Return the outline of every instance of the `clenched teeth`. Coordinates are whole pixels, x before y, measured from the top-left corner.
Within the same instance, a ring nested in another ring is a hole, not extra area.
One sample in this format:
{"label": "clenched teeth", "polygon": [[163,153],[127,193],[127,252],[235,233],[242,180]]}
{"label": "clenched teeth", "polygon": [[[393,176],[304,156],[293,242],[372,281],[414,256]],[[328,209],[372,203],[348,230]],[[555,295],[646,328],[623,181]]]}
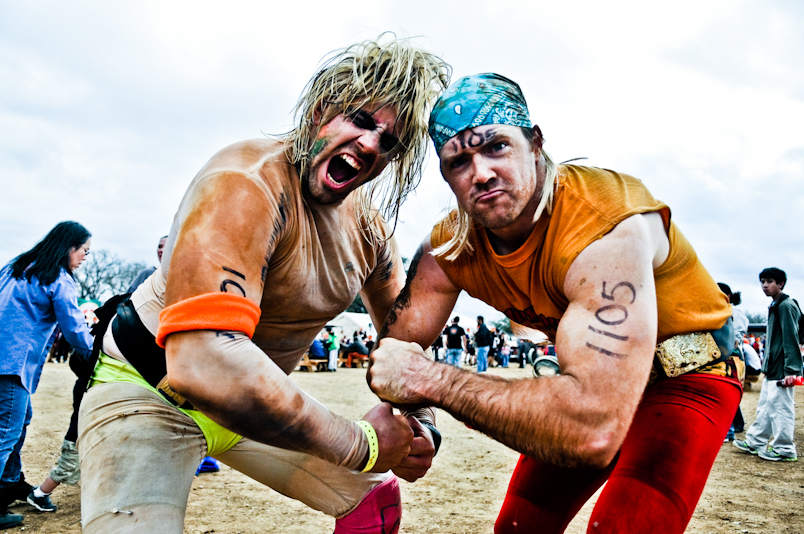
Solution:
{"label": "clenched teeth", "polygon": [[340,154],[339,157],[354,169],[358,171],[362,168],[362,164],[354,158],[348,154]]}

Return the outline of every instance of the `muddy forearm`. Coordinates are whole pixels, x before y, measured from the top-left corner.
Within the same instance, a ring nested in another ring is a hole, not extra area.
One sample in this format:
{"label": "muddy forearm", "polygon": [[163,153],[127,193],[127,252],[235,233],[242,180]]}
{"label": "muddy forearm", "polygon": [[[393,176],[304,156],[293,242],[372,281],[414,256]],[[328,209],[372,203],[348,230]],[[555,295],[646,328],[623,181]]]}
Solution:
{"label": "muddy forearm", "polygon": [[567,376],[545,379],[504,380],[492,375],[486,376],[462,371],[446,365],[434,364],[434,375],[422,391],[425,398],[463,422],[527,456],[555,464],[569,466],[586,466],[608,462],[590,456],[589,445],[595,442],[595,433],[599,430],[594,420],[603,414],[578,409],[582,405],[588,407],[587,403],[574,402],[570,399],[580,399],[578,380]]}
{"label": "muddy forearm", "polygon": [[354,469],[362,468],[367,457],[368,443],[363,432],[355,423],[333,413],[302,390],[243,334],[226,332],[219,335],[211,331],[172,335],[168,340],[168,367],[171,386],[189,399],[198,409],[223,426],[250,439],[282,448],[308,453],[335,464]]}

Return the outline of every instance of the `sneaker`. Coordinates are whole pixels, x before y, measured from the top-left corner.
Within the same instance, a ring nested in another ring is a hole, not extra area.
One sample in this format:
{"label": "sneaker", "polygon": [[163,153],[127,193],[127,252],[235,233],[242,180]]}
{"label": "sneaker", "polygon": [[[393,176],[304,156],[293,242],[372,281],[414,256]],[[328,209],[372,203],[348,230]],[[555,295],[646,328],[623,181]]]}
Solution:
{"label": "sneaker", "polygon": [[759,457],[765,460],[772,461],[778,461],[793,462],[797,461],[797,456],[784,456],[777,453],[771,449],[765,451],[758,451],[757,453]]}
{"label": "sneaker", "polygon": [[49,495],[44,495],[41,497],[36,497],[32,491],[26,499],[29,504],[35,507],[38,511],[43,512],[54,512],[59,508],[51,502]]}
{"label": "sneaker", "polygon": [[13,514],[5,510],[4,513],[0,513],[0,530],[15,527],[21,525],[24,518],[24,516],[16,514]]}
{"label": "sneaker", "polygon": [[734,440],[733,445],[740,450],[747,453],[752,454],[758,454],[758,450],[753,448],[747,444],[747,442],[743,440]]}

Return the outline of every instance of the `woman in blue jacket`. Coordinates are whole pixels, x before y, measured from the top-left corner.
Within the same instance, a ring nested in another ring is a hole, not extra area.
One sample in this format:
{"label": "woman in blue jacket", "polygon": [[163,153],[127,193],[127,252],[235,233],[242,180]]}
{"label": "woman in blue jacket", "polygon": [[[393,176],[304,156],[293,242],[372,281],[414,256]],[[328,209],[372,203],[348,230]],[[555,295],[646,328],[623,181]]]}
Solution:
{"label": "woman in blue jacket", "polygon": [[8,513],[8,506],[15,498],[7,496],[20,478],[21,467],[19,453],[24,441],[26,428],[32,414],[30,398],[37,386],[45,358],[45,345],[58,324],[68,342],[80,356],[89,357],[93,341],[77,303],[77,293],[73,273],[89,254],[91,234],[80,224],[68,221],[59,223],[32,249],[20,255],[0,270],[0,471],[0,530],[22,523],[23,516]]}

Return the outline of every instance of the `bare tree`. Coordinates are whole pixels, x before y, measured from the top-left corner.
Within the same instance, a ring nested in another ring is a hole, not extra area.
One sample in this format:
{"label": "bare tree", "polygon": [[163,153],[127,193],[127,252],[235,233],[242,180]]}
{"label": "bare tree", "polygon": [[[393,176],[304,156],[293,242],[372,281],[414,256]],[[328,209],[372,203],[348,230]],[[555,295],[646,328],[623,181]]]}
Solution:
{"label": "bare tree", "polygon": [[767,315],[760,313],[746,313],[747,318],[748,318],[750,323],[763,324],[767,323]]}
{"label": "bare tree", "polygon": [[505,318],[495,321],[492,324],[496,329],[510,335],[513,335],[513,331],[511,325],[510,319],[506,316]]}
{"label": "bare tree", "polygon": [[345,310],[346,312],[363,313],[368,313],[367,309],[363,303],[361,295],[358,294],[352,304]]}
{"label": "bare tree", "polygon": [[92,253],[75,273],[75,279],[79,286],[80,298],[100,300],[118,294],[124,293],[130,283],[146,265],[142,262],[128,262],[106,250],[101,249],[92,251]]}

